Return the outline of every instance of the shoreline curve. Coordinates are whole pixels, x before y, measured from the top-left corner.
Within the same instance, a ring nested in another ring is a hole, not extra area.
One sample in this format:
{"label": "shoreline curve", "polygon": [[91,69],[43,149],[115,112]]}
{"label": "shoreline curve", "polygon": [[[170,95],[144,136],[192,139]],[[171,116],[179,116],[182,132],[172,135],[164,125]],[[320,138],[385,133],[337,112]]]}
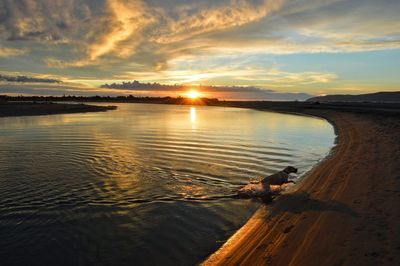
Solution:
{"label": "shoreline curve", "polygon": [[[262,205],[245,225],[236,232],[223,246],[204,261],[202,265],[328,265],[344,264],[353,265],[400,264],[400,176],[395,174],[400,172],[400,110],[375,110],[373,105],[360,109],[332,108],[328,106],[319,106],[307,104],[295,104],[295,106],[283,107],[281,105],[249,107],[261,110],[310,115],[325,119],[334,126],[337,143],[323,160],[312,168],[301,182],[286,193],[281,195],[270,205]],[[241,102],[238,107],[247,107]]]}

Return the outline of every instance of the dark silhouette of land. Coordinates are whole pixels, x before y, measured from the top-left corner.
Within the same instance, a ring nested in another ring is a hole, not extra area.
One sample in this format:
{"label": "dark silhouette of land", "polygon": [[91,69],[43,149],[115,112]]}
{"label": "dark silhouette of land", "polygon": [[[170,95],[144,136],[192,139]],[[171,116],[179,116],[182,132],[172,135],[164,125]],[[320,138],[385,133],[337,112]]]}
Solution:
{"label": "dark silhouette of land", "polygon": [[[116,106],[102,106],[83,104],[82,103],[135,103],[158,104],[191,105],[218,105],[220,101],[217,99],[202,98],[192,99],[180,97],[175,98],[171,97],[135,97],[131,95],[127,96],[119,96],[115,97],[105,96],[33,96],[14,96],[0,95],[0,116],[16,116],[39,115],[88,112],[94,112],[111,110],[116,109]],[[64,104],[61,102],[68,102],[68,104]],[[82,104],[70,104],[72,103],[80,103]]]}
{"label": "dark silhouette of land", "polygon": [[400,92],[376,92],[378,93],[373,93],[357,95],[348,95],[342,94],[334,95],[320,96],[311,98],[306,101],[312,101],[317,102],[315,101],[324,102],[390,102],[400,102]]}
{"label": "dark silhouette of land", "polygon": [[83,104],[64,104],[48,102],[28,102],[30,101],[22,102],[14,102],[0,101],[0,117],[11,116],[28,116],[39,115],[62,114],[73,113],[96,112],[113,110],[117,108],[114,106],[99,106]]}
{"label": "dark silhouette of land", "polygon": [[61,104],[61,102],[92,103],[135,103],[158,104],[189,105],[200,105],[230,107],[247,108],[266,110],[290,113],[303,113],[307,110],[330,110],[350,112],[355,113],[391,115],[397,116],[400,108],[400,102],[376,102],[372,101],[354,102],[345,102],[313,101],[314,97],[308,101],[224,101],[214,98],[201,98],[193,99],[181,97],[136,97],[131,95],[127,96],[118,96],[114,97],[106,96],[12,96],[0,95],[0,115],[27,115],[74,112],[104,111],[117,108],[110,106],[104,106]]}
{"label": "dark silhouette of land", "polygon": [[47,96],[14,96],[0,95],[0,101],[10,101],[43,102],[99,102],[122,103],[139,103],[162,104],[172,104],[183,105],[187,104],[206,105],[214,105],[218,104],[219,100],[215,98],[199,98],[193,99],[182,97],[136,97],[131,95],[125,96],[117,96],[113,97],[109,96]]}
{"label": "dark silhouette of land", "polygon": [[400,108],[400,103],[394,103],[360,102],[313,102],[309,101],[303,102],[297,102],[257,101],[220,101],[215,105],[230,107],[249,108],[261,110],[267,110],[288,113],[303,113],[309,110],[328,110],[349,112],[363,114],[379,114],[387,116],[390,115],[398,116]]}

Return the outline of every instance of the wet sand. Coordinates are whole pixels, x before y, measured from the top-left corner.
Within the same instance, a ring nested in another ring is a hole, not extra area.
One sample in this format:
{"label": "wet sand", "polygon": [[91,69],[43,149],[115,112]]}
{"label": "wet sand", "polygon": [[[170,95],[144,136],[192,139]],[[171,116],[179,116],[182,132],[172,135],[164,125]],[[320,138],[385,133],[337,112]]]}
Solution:
{"label": "wet sand", "polygon": [[339,136],[337,145],[329,156],[312,170],[303,181],[296,185],[291,192],[277,197],[272,204],[262,206],[251,219],[216,252],[205,261],[203,265],[400,265],[400,108],[366,104],[362,106],[334,104],[318,105],[306,103],[292,103],[292,107],[281,103],[261,104],[231,103],[225,105],[292,112],[323,117],[333,123]]}
{"label": "wet sand", "polygon": [[111,106],[98,106],[83,104],[65,104],[45,102],[46,103],[24,102],[0,102],[0,117],[13,116],[26,116],[39,115],[62,114],[72,113],[95,112],[111,110],[113,110],[117,107]]}

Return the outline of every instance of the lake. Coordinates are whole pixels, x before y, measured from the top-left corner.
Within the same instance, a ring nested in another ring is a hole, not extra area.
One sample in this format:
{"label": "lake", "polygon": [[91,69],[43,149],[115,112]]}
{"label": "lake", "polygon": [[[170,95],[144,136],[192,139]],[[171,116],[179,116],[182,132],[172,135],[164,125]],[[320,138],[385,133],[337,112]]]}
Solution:
{"label": "lake", "polygon": [[334,144],[335,136],[333,128],[326,120],[309,117],[235,108],[141,104],[118,104],[118,110],[108,112],[43,116],[0,118],[0,265],[193,265],[200,262],[219,247],[254,213],[260,203],[253,200],[232,198],[237,188],[253,179],[259,178],[283,169],[287,165],[298,167],[301,175],[326,156]]}

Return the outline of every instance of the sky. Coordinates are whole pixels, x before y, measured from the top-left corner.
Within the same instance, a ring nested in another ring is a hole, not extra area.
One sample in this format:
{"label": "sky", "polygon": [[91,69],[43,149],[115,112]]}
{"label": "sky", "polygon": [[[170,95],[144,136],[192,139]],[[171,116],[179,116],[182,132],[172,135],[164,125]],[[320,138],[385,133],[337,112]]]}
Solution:
{"label": "sky", "polygon": [[[314,95],[337,94],[354,94],[399,90],[400,78],[400,0],[392,0],[185,0],[0,0],[0,94],[17,95],[105,95],[176,96],[184,94],[186,89],[198,89],[203,97],[216,97],[224,99],[262,99],[283,100],[304,99]],[[136,80],[144,86],[117,86],[123,82],[132,82]],[[146,84],[155,83],[180,86],[159,86],[158,90]],[[116,84],[116,86],[101,86],[105,84]]]}

